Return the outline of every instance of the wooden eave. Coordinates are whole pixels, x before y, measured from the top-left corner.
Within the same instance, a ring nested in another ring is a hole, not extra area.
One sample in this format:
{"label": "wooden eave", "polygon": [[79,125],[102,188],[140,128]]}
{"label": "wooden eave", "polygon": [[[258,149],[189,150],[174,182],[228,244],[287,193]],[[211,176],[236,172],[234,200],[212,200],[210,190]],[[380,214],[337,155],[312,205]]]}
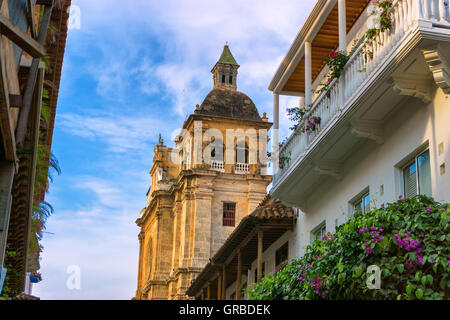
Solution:
{"label": "wooden eave", "polygon": [[[49,91],[50,122],[48,127],[43,127],[42,121],[39,128],[40,116],[40,108],[33,108],[27,130],[25,142],[27,146],[22,152],[18,154],[19,162],[18,172],[15,177],[12,193],[13,199],[9,229],[11,242],[15,245],[14,249],[19,255],[10,261],[21,275],[11,277],[10,284],[14,290],[23,291],[25,274],[27,265],[32,209],[33,204],[37,204],[44,201],[46,189],[42,188],[38,192],[37,198],[33,198],[34,193],[34,184],[38,142],[51,148],[54,124],[63,62],[68,28],[67,24],[71,0],[63,0],[56,3],[52,11],[50,23],[59,30],[57,31],[48,30],[46,37],[45,51],[49,61],[49,67],[42,80]],[[50,0],[37,0],[36,5],[48,5]],[[36,101],[40,105],[42,98],[42,92],[41,87],[39,96],[35,97]],[[44,159],[48,160],[51,155],[47,154]],[[34,124],[37,124],[37,133]]]}
{"label": "wooden eave", "polygon": [[249,215],[243,219],[236,229],[231,234],[223,245],[211,259],[189,288],[187,294],[194,297],[204,288],[209,284],[211,285],[211,293],[216,294],[217,290],[217,281],[214,281],[224,265],[226,265],[227,277],[226,275],[227,287],[236,281],[236,277],[238,268],[237,254],[240,250],[242,254],[242,270],[245,274],[251,267],[252,262],[257,259],[258,237],[257,233],[259,229],[264,232],[263,241],[263,253],[286,232],[292,230],[296,220],[296,216],[283,216],[264,218],[257,216]]}
{"label": "wooden eave", "polygon": [[[337,1],[335,5],[324,21],[316,35],[311,39],[312,55],[312,82],[314,82],[322,70],[325,65],[324,60],[327,55],[332,51],[337,49],[339,45],[338,6]],[[305,63],[304,54],[300,60],[282,88],[280,92],[293,92],[301,94],[305,93]],[[286,71],[290,63],[294,58],[293,51],[297,51],[305,43],[308,29],[302,31],[296,40],[297,47],[291,47],[290,51],[280,66],[269,88],[272,92],[275,89],[279,82],[283,80],[282,74]],[[346,11],[347,33],[349,32],[362,13],[369,3],[369,0],[346,0]],[[313,11],[309,19],[314,14],[317,21],[319,18],[317,12]],[[315,6],[318,6],[320,2]]]}

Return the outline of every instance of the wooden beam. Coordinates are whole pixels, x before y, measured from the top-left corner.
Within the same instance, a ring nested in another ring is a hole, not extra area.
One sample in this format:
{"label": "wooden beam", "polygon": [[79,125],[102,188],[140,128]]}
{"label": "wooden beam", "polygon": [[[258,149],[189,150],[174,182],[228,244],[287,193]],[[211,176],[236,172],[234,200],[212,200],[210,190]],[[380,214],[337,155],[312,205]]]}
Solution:
{"label": "wooden beam", "polygon": [[0,13],[0,28],[1,34],[7,37],[18,46],[28,53],[34,58],[40,58],[45,56],[45,50],[42,44],[39,43],[35,40],[13,23],[6,17]]}
{"label": "wooden beam", "polygon": [[[30,131],[30,142],[33,147],[33,151],[31,161],[31,174],[28,176],[32,178],[29,184],[29,197],[28,202],[29,202],[27,211],[28,217],[27,226],[27,230],[25,231],[24,240],[26,246],[25,248],[24,257],[28,257],[31,233],[32,221],[33,216],[32,212],[35,183],[37,166],[38,156],[39,135],[40,127],[40,119],[42,103],[41,97],[43,93],[44,75],[44,70],[40,69],[37,76],[37,80],[38,84],[36,88],[33,100],[35,106],[30,116],[31,125],[32,127]],[[28,270],[28,260],[29,259],[25,258],[25,270]]]}
{"label": "wooden beam", "polygon": [[[17,163],[16,147],[16,143],[14,133],[14,126],[12,116],[10,110],[10,101],[7,78],[6,72],[6,68],[4,59],[0,59],[0,124],[3,141],[5,152],[5,158],[10,161]],[[0,35],[0,52],[4,51],[3,50],[3,40]]]}
{"label": "wooden beam", "polygon": [[227,259],[226,258],[225,264],[229,264],[234,258],[240,250],[246,246],[256,235],[257,233],[257,229],[253,229],[246,237],[238,246],[238,247],[234,249]]}
{"label": "wooden beam", "polygon": [[257,282],[258,284],[261,280],[262,276],[262,264],[263,246],[263,232],[264,231],[260,230],[258,232],[258,245],[257,268]]}
{"label": "wooden beam", "polygon": [[43,5],[48,6],[53,5],[53,1],[55,0],[36,0],[36,4],[39,5]]}
{"label": "wooden beam", "polygon": [[35,7],[34,0],[27,0],[28,8],[27,16],[30,30],[31,34],[34,39],[36,39],[38,35],[37,32],[37,26],[35,20],[35,16],[34,11],[35,13]]}
{"label": "wooden beam", "polygon": [[218,289],[217,296],[217,300],[222,300],[222,276],[220,273],[217,279],[218,281]]}
{"label": "wooden beam", "polygon": [[238,265],[237,276],[236,295],[237,300],[241,300],[241,291],[242,273],[242,255],[241,251],[239,251],[238,256]]}
{"label": "wooden beam", "polygon": [[[20,113],[18,124],[17,123],[16,137],[17,149],[22,150],[27,128],[28,120],[32,102],[33,94],[36,82],[40,61],[40,59],[34,58],[31,65],[30,72],[28,77],[25,91],[23,99],[23,107]],[[45,6],[38,37],[38,43],[42,45],[45,43],[45,39],[47,34],[48,27],[50,22],[53,6]]]}
{"label": "wooden beam", "polygon": [[220,300],[226,300],[226,295],[227,283],[226,272],[226,268],[224,264],[222,272],[222,299]]}

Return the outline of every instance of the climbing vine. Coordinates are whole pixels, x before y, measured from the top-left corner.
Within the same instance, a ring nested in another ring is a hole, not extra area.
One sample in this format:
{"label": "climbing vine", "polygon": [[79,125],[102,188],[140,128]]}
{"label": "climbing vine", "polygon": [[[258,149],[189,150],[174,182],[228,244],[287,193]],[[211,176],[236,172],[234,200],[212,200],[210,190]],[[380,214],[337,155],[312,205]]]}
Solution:
{"label": "climbing vine", "polygon": [[[305,255],[293,261],[282,270],[268,276],[248,291],[249,297],[255,300],[288,300],[357,299],[402,300],[407,299],[448,300],[450,292],[450,249],[448,245],[450,238],[449,226],[450,218],[450,205],[439,203],[425,196],[419,196],[409,199],[401,199],[384,207],[364,213],[360,212],[353,214],[347,222],[337,227],[334,234],[328,233],[321,239],[315,241],[307,247]],[[377,266],[381,272],[379,289],[368,287],[371,274],[367,271],[369,266]]]}

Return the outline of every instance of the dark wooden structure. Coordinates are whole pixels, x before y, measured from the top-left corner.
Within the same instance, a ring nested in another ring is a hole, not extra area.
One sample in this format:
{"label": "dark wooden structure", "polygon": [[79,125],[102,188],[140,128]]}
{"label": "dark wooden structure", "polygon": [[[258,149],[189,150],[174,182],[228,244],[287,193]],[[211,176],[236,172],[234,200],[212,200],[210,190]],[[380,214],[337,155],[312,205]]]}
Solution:
{"label": "dark wooden structure", "polygon": [[[338,4],[336,4],[317,34],[311,44],[312,54],[312,79],[313,83],[325,65],[324,60],[330,53],[333,50],[337,50],[339,44],[338,21]],[[292,92],[305,92],[305,62],[303,57],[297,65],[294,71],[284,86],[283,91]],[[356,21],[370,2],[369,0],[346,0],[346,17],[347,31],[348,33]]]}
{"label": "dark wooden structure", "polygon": [[[0,115],[1,137],[0,161],[4,164],[1,171],[0,206],[3,211],[0,215],[0,266],[3,262],[6,242],[11,243],[10,249],[18,253],[16,257],[9,257],[6,262],[15,272],[9,274],[7,286],[17,293],[24,291],[25,273],[39,268],[38,260],[39,252],[30,252],[30,237],[34,236],[31,231],[32,213],[33,206],[43,202],[47,186],[38,186],[35,191],[36,170],[38,157],[38,148],[44,147],[44,162],[49,160],[61,72],[67,34],[67,24],[71,0],[0,0],[0,50],[2,54],[0,64]],[[49,124],[44,121],[41,112],[43,100],[50,106]],[[41,59],[45,57],[48,62],[47,68]],[[43,95],[44,88],[48,93],[48,97]],[[11,169],[6,175],[6,167]]]}
{"label": "dark wooden structure", "polygon": [[262,254],[266,250],[286,232],[293,229],[297,217],[294,209],[284,206],[280,201],[267,196],[266,198],[252,214],[243,219],[239,225],[229,237],[222,247],[217,252],[195,280],[187,292],[188,295],[203,300],[224,300],[227,287],[236,282],[239,289],[236,290],[236,300],[242,299],[242,275],[247,273],[254,261],[258,260],[258,281],[260,281],[262,276]]}

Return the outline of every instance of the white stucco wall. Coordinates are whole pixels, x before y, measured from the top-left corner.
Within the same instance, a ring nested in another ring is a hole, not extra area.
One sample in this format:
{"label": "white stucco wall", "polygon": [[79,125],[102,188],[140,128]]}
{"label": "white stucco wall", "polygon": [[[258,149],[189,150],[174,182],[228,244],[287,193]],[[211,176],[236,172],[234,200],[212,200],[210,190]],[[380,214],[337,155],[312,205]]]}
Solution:
{"label": "white stucco wall", "polygon": [[[297,256],[303,255],[307,246],[310,242],[311,231],[325,220],[327,232],[334,232],[336,224],[342,224],[351,213],[351,206],[349,202],[367,188],[369,188],[372,207],[395,201],[402,193],[402,177],[401,170],[397,165],[403,165],[420,151],[424,151],[428,144],[430,152],[431,176],[433,196],[437,201],[450,202],[450,96],[445,94],[441,89],[434,87],[433,101],[427,105],[423,101],[416,98],[409,98],[395,110],[391,114],[385,121],[385,144],[379,145],[369,140],[345,161],[343,177],[339,182],[331,177],[319,188],[315,190],[307,202],[306,213],[300,213],[297,225],[296,252]],[[446,163],[446,174],[440,175],[440,167]],[[444,146],[444,152],[439,155],[439,146],[442,142]],[[382,185],[384,190],[382,195],[381,191]]]}
{"label": "white stucco wall", "polygon": [[[293,232],[287,232],[263,253],[263,261],[266,267],[266,274],[273,272],[275,268],[275,253],[285,242],[289,240],[289,260],[301,256],[305,253],[306,246],[311,242],[311,232],[325,220],[327,232],[334,232],[336,226],[346,221],[352,212],[351,201],[365,190],[369,190],[371,198],[371,207],[378,207],[397,200],[399,195],[403,195],[402,180],[402,167],[419,153],[429,148],[430,153],[431,176],[433,197],[438,201],[450,202],[450,95],[445,95],[441,89],[434,86],[433,101],[427,104],[416,98],[408,98],[392,112],[385,121],[384,135],[385,141],[381,146],[369,140],[345,161],[343,172],[343,178],[339,181],[330,177],[325,183],[315,190],[308,200],[306,213],[300,212]],[[243,283],[248,280],[248,286],[252,286],[255,275],[257,261],[254,261]],[[227,288],[227,299],[235,292],[236,283]],[[440,175],[440,167],[443,163],[447,166],[445,174]],[[443,154],[439,154],[439,146],[442,142],[444,146]]]}

